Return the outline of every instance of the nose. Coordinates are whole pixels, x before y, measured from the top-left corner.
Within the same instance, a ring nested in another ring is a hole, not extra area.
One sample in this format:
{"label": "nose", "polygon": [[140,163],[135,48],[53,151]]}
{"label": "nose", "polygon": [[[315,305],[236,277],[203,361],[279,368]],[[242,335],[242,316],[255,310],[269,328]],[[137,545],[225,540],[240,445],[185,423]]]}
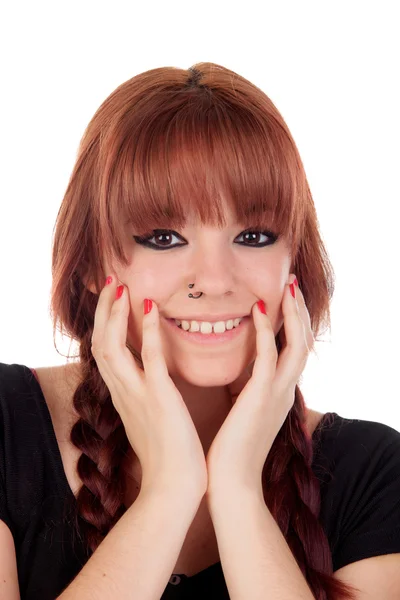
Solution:
{"label": "nose", "polygon": [[196,253],[192,263],[191,273],[194,273],[193,278],[189,283],[195,282],[194,288],[190,291],[195,295],[200,291],[205,295],[218,297],[232,292],[235,287],[237,272],[237,268],[235,269],[234,259],[228,251],[203,248]]}

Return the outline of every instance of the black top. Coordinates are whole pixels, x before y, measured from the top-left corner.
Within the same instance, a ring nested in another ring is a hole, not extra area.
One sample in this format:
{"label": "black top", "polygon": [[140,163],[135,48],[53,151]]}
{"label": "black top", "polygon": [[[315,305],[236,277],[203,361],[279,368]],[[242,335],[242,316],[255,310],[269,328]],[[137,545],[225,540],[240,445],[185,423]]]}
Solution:
{"label": "black top", "polygon": [[[67,480],[49,411],[39,384],[31,370],[25,365],[0,363],[0,517],[8,526],[13,534],[16,550],[21,600],[54,600],[73,580],[87,560],[79,541],[71,539],[71,530],[63,510],[66,499],[71,504],[76,500]],[[400,552],[400,433],[387,425],[375,422],[344,418],[335,413],[326,413],[313,435],[314,457],[312,468],[321,482],[321,507],[320,520],[327,535],[332,553],[334,571],[349,563],[373,556]],[[173,575],[166,587],[162,600],[184,598],[229,598],[220,561],[192,577]]]}

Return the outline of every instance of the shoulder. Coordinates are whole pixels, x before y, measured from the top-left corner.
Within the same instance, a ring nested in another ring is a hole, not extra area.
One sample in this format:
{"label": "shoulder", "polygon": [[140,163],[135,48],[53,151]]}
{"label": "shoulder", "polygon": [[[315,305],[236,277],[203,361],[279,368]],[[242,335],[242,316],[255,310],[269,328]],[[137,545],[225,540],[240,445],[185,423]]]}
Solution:
{"label": "shoulder", "polygon": [[35,370],[40,388],[50,414],[57,440],[62,441],[68,436],[71,426],[79,417],[73,406],[73,395],[80,380],[79,363],[71,363],[57,366],[35,368]]}
{"label": "shoulder", "polygon": [[15,363],[9,364],[0,362],[0,403],[3,419],[6,419],[7,413],[11,417],[14,413],[18,413],[19,408],[23,411],[26,406],[32,399],[32,384],[34,376],[30,369],[24,365]]}
{"label": "shoulder", "polygon": [[400,432],[387,424],[379,422],[366,420],[345,418],[335,413],[328,413],[320,429],[321,435],[319,442],[320,451],[324,458],[336,466],[346,466],[351,469],[364,464],[370,464],[372,459],[379,460],[379,458],[393,456],[395,463],[400,451]]}
{"label": "shoulder", "polygon": [[335,413],[327,413],[324,420],[319,429],[320,435],[316,441],[315,469],[323,484],[329,484],[335,482],[336,490],[343,485],[347,493],[356,486],[360,489],[378,484],[384,475],[392,471],[396,472],[400,470],[400,431],[384,423],[359,419],[353,419],[342,417]]}
{"label": "shoulder", "polygon": [[32,434],[35,429],[39,430],[46,412],[42,397],[40,385],[31,369],[26,365],[15,363],[9,364],[0,362],[0,417],[2,421],[2,429],[3,439],[9,438],[15,440],[18,435],[23,439],[28,433]]}
{"label": "shoulder", "polygon": [[0,362],[0,392],[6,389],[11,391],[19,381],[20,385],[26,384],[26,377],[31,371],[24,365],[16,363],[11,364]]}
{"label": "shoulder", "polygon": [[333,551],[334,571],[348,563],[373,556],[400,551],[400,521],[399,517],[400,479],[400,432],[387,424],[367,420],[343,418],[332,412],[333,418],[326,421],[322,429],[317,461],[316,472],[321,482],[321,520],[330,539]]}
{"label": "shoulder", "polygon": [[50,414],[54,426],[57,432],[67,427],[76,420],[77,416],[72,403],[73,394],[79,380],[79,363],[71,363],[59,366],[41,367],[32,368],[22,364],[8,364],[0,362],[0,399],[3,416],[8,412],[10,417],[19,422],[20,417],[25,421],[28,416],[32,419],[40,413],[46,412],[45,406]]}

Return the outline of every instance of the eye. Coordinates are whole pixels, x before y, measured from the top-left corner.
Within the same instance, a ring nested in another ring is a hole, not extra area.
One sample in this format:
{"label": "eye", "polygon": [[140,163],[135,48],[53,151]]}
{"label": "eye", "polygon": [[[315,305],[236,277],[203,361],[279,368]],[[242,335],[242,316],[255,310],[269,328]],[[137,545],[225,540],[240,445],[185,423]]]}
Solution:
{"label": "eye", "polygon": [[[159,250],[167,249],[177,247],[186,244],[176,244],[173,246],[169,245],[168,243],[171,237],[178,237],[182,239],[177,233],[170,230],[163,230],[155,229],[152,233],[141,236],[133,236],[134,240],[139,244],[147,247],[152,248]],[[161,246],[157,245],[149,241],[152,239],[159,238],[163,238],[161,237],[167,238]]]}
{"label": "eye", "polygon": [[[247,243],[243,244],[243,242],[237,242],[242,245],[258,247],[263,247],[269,245],[271,245],[276,242],[279,236],[270,231],[266,230],[267,231],[263,231],[256,229],[247,229],[238,236],[249,236]],[[259,236],[264,236],[270,239],[269,240],[256,243]]]}
{"label": "eye", "polygon": [[[164,230],[155,229],[151,233],[140,236],[133,236],[134,240],[139,244],[156,250],[164,250],[186,245],[185,243],[170,245],[171,237],[176,237],[182,239],[179,234],[171,230]],[[254,247],[258,248],[274,244],[280,236],[270,231],[262,231],[252,228],[244,231],[237,237],[246,236],[251,238],[244,242],[237,242],[238,244],[250,247]],[[164,242],[158,243],[151,242],[150,240],[164,237]],[[267,241],[257,241],[260,235],[269,238]]]}

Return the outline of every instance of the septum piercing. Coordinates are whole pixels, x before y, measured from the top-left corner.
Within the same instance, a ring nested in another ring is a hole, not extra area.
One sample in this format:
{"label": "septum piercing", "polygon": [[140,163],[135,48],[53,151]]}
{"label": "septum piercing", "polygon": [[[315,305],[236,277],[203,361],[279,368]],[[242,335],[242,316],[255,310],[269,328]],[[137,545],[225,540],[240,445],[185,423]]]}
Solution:
{"label": "septum piercing", "polygon": [[[191,293],[187,295],[189,296],[187,297],[196,299],[200,298],[203,293],[204,292],[199,292],[199,295],[197,296],[195,296]],[[188,286],[190,289],[194,287],[194,283],[190,284]]]}

